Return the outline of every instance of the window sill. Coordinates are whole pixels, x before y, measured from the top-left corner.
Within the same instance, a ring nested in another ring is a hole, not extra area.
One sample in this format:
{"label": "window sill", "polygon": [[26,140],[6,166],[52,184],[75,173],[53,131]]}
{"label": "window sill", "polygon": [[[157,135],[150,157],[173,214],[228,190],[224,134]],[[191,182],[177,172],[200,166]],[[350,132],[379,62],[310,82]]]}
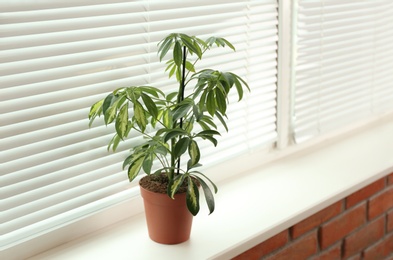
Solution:
{"label": "window sill", "polygon": [[318,211],[391,172],[393,168],[393,123],[387,122],[345,137],[340,142],[328,143],[321,148],[291,155],[253,170],[243,175],[238,175],[220,183],[215,212],[208,217],[205,207],[194,220],[191,239],[179,245],[165,246],[153,242],[148,238],[144,216],[140,214],[99,231],[73,241],[36,256],[30,259],[131,259],[155,259],[159,258],[163,259],[229,259],[254,246]]}

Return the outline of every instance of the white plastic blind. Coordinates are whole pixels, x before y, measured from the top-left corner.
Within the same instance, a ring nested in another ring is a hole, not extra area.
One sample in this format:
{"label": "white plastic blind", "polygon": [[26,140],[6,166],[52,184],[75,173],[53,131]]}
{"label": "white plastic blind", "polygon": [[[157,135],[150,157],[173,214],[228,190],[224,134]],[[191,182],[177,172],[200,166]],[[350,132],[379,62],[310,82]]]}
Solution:
{"label": "white plastic blind", "polygon": [[253,94],[246,96],[246,101],[229,107],[230,131],[219,140],[219,148],[214,151],[212,146],[204,147],[202,162],[208,166],[261,146],[274,144],[276,137],[276,97],[277,1],[270,0],[242,1],[229,0],[171,1],[81,0],[25,0],[25,1],[0,1],[0,55],[1,59],[0,76],[1,197],[0,208],[1,237],[0,248],[5,248],[124,199],[136,192],[135,183],[129,184],[125,171],[121,169],[122,161],[127,156],[128,146],[139,139],[134,135],[114,153],[108,153],[106,147],[113,134],[112,129],[97,122],[89,130],[87,116],[90,105],[116,88],[123,86],[149,84],[168,90],[177,86],[162,72],[166,65],[159,62],[156,54],[158,41],[172,32],[183,32],[203,38],[213,35],[225,37],[237,47],[237,53],[218,49],[203,60],[202,67],[216,67],[222,70],[230,70],[247,79]]}
{"label": "white plastic blind", "polygon": [[347,127],[351,124],[393,110],[393,0],[297,0],[297,23],[295,35],[296,49],[295,105],[294,115],[295,137],[296,141],[300,142],[341,127]]}

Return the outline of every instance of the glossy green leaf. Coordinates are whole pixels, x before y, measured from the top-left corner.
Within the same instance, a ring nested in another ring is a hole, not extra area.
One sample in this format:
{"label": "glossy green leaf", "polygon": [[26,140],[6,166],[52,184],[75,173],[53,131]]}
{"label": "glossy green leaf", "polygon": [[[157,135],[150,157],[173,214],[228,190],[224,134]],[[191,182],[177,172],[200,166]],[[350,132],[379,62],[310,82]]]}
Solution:
{"label": "glossy green leaf", "polygon": [[188,134],[185,130],[178,128],[169,130],[168,131],[164,137],[164,142],[168,142],[168,140],[169,140],[176,137],[180,135],[188,135]]}
{"label": "glossy green leaf", "polygon": [[180,174],[176,176],[169,182],[168,187],[167,193],[173,200],[174,198],[174,196],[183,183],[186,176],[187,175],[181,174]]}
{"label": "glossy green leaf", "polygon": [[176,144],[174,150],[174,156],[175,158],[179,158],[182,154],[186,152],[190,141],[191,140],[187,137],[182,137]]}
{"label": "glossy green leaf", "polygon": [[224,114],[226,113],[227,105],[227,101],[224,95],[223,94],[219,89],[215,89],[216,98],[217,108],[222,114]]}
{"label": "glossy green leaf", "polygon": [[186,62],[186,68],[188,71],[195,72],[195,70],[194,66],[191,62],[187,61]]}
{"label": "glossy green leaf", "polygon": [[225,120],[222,116],[218,110],[217,112],[216,110],[215,115],[219,120],[226,130],[228,133],[228,127]]}
{"label": "glossy green leaf", "polygon": [[163,92],[159,89],[154,87],[148,86],[140,86],[139,89],[157,98],[158,98],[160,93],[161,96],[165,96],[165,93]]}
{"label": "glossy green leaf", "polygon": [[145,112],[141,104],[137,101],[134,104],[134,115],[136,122],[143,133],[145,131],[147,123],[147,119],[145,113]]}
{"label": "glossy green leaf", "polygon": [[176,121],[181,118],[185,116],[191,108],[192,106],[192,104],[185,104],[180,106],[179,106],[174,109],[173,112],[173,120]]}
{"label": "glossy green leaf", "polygon": [[173,55],[173,59],[176,65],[179,67],[182,65],[183,55],[182,47],[178,41],[177,40],[174,46]]}
{"label": "glossy green leaf", "polygon": [[169,50],[172,45],[173,39],[171,38],[167,38],[167,40],[166,38],[162,44],[161,43],[158,51],[159,54],[160,52],[160,61],[162,61],[162,60]]}
{"label": "glossy green leaf", "polygon": [[210,125],[212,127],[216,129],[217,129],[217,125],[214,122],[211,117],[207,115],[203,115],[200,120],[205,123]]}
{"label": "glossy green leaf", "polygon": [[178,67],[174,64],[169,73],[169,78],[170,78],[176,73],[177,75],[177,69]]}
{"label": "glossy green leaf", "polygon": [[103,114],[105,115],[108,108],[112,105],[115,98],[115,97],[112,92],[111,94],[110,94],[104,99],[102,107],[103,107]]}
{"label": "glossy green leaf", "polygon": [[209,114],[213,116],[216,110],[216,101],[215,96],[213,91],[209,91],[207,97],[206,102],[206,106],[207,110],[209,113]]}
{"label": "glossy green leaf", "polygon": [[141,93],[141,96],[144,103],[147,109],[152,116],[152,117],[157,118],[158,116],[158,110],[156,105],[152,99],[147,95],[145,93]]}
{"label": "glossy green leaf", "polygon": [[218,131],[214,130],[204,130],[200,132],[195,136],[199,136],[214,135],[221,135]]}
{"label": "glossy green leaf", "polygon": [[109,151],[112,145],[112,150],[115,151],[116,151],[117,148],[119,143],[120,143],[121,138],[119,137],[117,133],[113,136],[113,137],[109,143],[107,147],[108,152]]}
{"label": "glossy green leaf", "polygon": [[117,106],[115,105],[113,105],[109,107],[106,111],[104,115],[104,118],[105,122],[107,125],[111,123],[115,120],[117,111]]}
{"label": "glossy green leaf", "polygon": [[137,176],[140,171],[141,168],[144,160],[146,158],[143,156],[139,157],[139,158],[132,162],[128,169],[128,177],[130,182]]}
{"label": "glossy green leaf", "polygon": [[243,96],[243,89],[241,84],[235,77],[235,85],[238,93],[239,99],[238,98],[239,102],[242,98]]}
{"label": "glossy green leaf", "polygon": [[205,175],[199,171],[193,171],[189,173],[192,174],[198,174],[202,176],[207,180],[208,180],[213,187],[214,188],[214,192],[216,193],[218,192],[218,188],[217,187],[211,179],[210,179]]}
{"label": "glossy green leaf", "polygon": [[172,129],[173,121],[172,116],[172,112],[168,109],[163,112],[163,123],[165,127],[170,129],[171,127]]}
{"label": "glossy green leaf", "polygon": [[188,151],[190,158],[188,167],[190,168],[199,162],[200,158],[200,151],[197,142],[193,140],[191,140],[188,147]]}
{"label": "glossy green leaf", "polygon": [[186,202],[188,210],[189,210],[194,216],[198,214],[200,208],[199,203],[199,191],[197,186],[193,181],[191,177],[188,177],[188,186],[186,196]]}
{"label": "glossy green leaf", "polygon": [[102,106],[104,102],[104,99],[100,100],[91,106],[90,111],[88,117],[90,119],[91,119],[97,116],[102,110]]}
{"label": "glossy green leaf", "polygon": [[126,137],[127,130],[128,124],[128,104],[126,104],[122,107],[121,107],[120,111],[117,117],[116,116],[116,121],[115,125],[116,131],[120,138],[124,140],[124,137]]}
{"label": "glossy green leaf", "polygon": [[210,188],[203,179],[198,177],[199,176],[194,176],[199,182],[200,183],[205,195],[205,199],[209,209],[209,215],[214,212],[215,207],[215,203],[213,194]]}
{"label": "glossy green leaf", "polygon": [[172,101],[174,98],[178,96],[178,92],[173,92],[171,93],[166,96],[166,100],[168,101]]}
{"label": "glossy green leaf", "polygon": [[205,107],[205,105],[207,102],[206,97],[208,93],[208,91],[206,90],[204,90],[200,98],[199,103],[199,109],[200,111],[204,111]]}
{"label": "glossy green leaf", "polygon": [[144,159],[143,164],[142,166],[144,171],[146,174],[150,174],[151,173],[152,165],[153,167],[154,154],[147,154]]}
{"label": "glossy green leaf", "polygon": [[202,113],[200,111],[198,106],[194,104],[193,105],[193,114],[197,122],[198,121],[201,119],[202,115]]}
{"label": "glossy green leaf", "polygon": [[229,47],[234,51],[236,51],[235,47],[228,41],[226,39],[222,38],[220,39]]}
{"label": "glossy green leaf", "polygon": [[216,147],[218,143],[218,142],[214,137],[210,136],[206,136],[208,135],[202,137],[207,140],[208,140],[213,143],[214,146]]}

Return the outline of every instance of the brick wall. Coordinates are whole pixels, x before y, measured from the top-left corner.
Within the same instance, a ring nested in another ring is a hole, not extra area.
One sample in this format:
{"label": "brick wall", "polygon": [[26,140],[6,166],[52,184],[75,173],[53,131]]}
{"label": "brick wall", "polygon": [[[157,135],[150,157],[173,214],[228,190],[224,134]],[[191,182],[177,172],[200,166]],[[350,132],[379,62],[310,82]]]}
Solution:
{"label": "brick wall", "polygon": [[255,259],[278,260],[295,260],[299,259],[322,260],[346,259],[353,260],[357,259],[372,260],[393,260],[393,172],[389,175],[375,182],[326,208],[245,252],[237,256],[232,260],[250,260]]}

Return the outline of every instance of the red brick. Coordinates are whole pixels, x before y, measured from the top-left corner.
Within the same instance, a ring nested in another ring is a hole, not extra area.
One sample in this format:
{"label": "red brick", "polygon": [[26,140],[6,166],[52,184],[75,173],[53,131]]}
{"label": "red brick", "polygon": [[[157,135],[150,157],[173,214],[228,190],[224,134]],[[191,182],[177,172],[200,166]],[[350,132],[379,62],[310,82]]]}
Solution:
{"label": "red brick", "polygon": [[352,234],[345,238],[344,243],[344,257],[346,258],[360,252],[373,244],[379,240],[384,236],[385,222],[385,217],[381,217],[376,220],[368,224],[364,227]]}
{"label": "red brick", "polygon": [[319,255],[312,258],[309,260],[341,260],[341,243],[339,243],[336,245],[331,247],[327,250],[320,253]]}
{"label": "red brick", "polygon": [[369,248],[364,251],[364,260],[386,260],[388,256],[392,254],[393,252],[393,234],[390,235],[385,237],[384,239],[373,246]]}
{"label": "red brick", "polygon": [[391,174],[387,176],[387,179],[388,185],[393,185],[393,173],[391,173]]}
{"label": "red brick", "polygon": [[340,201],[318,212],[304,220],[295,225],[290,229],[292,237],[296,238],[305,233],[318,226],[342,212],[342,201]]}
{"label": "red brick", "polygon": [[268,260],[281,260],[285,259],[298,260],[303,260],[317,253],[318,249],[317,233],[318,232],[314,231],[295,240],[283,249],[272,255],[266,258],[261,258]]}
{"label": "red brick", "polygon": [[349,208],[366,199],[375,194],[379,191],[383,189],[385,186],[385,179],[383,178],[363,188],[352,194],[346,198],[346,208]]}
{"label": "red brick", "polygon": [[361,254],[356,254],[358,255],[355,255],[345,260],[361,260],[362,258],[361,259]]}
{"label": "red brick", "polygon": [[325,249],[336,242],[340,240],[354,230],[362,225],[366,222],[366,202],[348,210],[341,215],[322,225],[320,231],[320,244],[322,249]]}
{"label": "red brick", "polygon": [[288,231],[286,230],[272,237],[256,246],[233,258],[233,260],[246,260],[259,259],[264,255],[266,255],[281,247],[283,247],[288,241]]}
{"label": "red brick", "polygon": [[389,213],[388,211],[387,218],[387,232],[389,232],[393,231],[393,211],[392,209]]}
{"label": "red brick", "polygon": [[369,210],[368,215],[369,219],[372,219],[384,213],[390,209],[391,208],[393,208],[393,186],[385,191],[369,200]]}

